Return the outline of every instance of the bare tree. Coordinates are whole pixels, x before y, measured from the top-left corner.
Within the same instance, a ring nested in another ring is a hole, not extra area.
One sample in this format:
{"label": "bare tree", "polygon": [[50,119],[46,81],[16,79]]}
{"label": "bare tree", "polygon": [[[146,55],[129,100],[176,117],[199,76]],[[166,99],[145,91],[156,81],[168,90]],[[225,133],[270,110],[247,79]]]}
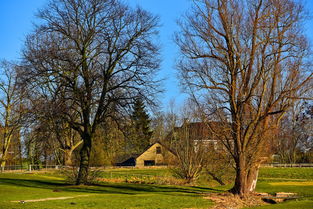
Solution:
{"label": "bare tree", "polygon": [[282,120],[281,124],[281,128],[277,141],[277,154],[279,154],[281,160],[282,160],[286,163],[295,163],[296,161],[296,153],[301,137],[302,133],[299,132],[300,125],[299,122],[299,115],[301,110],[299,108],[300,104],[299,102],[293,106],[289,112],[285,116]]}
{"label": "bare tree", "polygon": [[[207,162],[209,157],[207,153],[210,148],[207,143],[209,138],[208,131],[205,123],[203,123],[196,106],[189,100],[187,100],[181,112],[181,119],[179,120],[177,116],[173,117],[175,115],[169,114],[169,124],[172,130],[170,134],[168,134],[167,138],[170,148],[175,152],[177,159],[177,166],[173,170],[175,174],[182,178],[186,180],[186,183],[190,183],[195,180],[200,176],[202,170]],[[180,126],[175,127],[175,124],[180,124]]]}
{"label": "bare tree", "polygon": [[21,112],[20,93],[17,87],[16,76],[14,64],[10,63],[6,61],[2,61],[0,66],[1,70],[0,75],[1,78],[0,83],[0,113],[1,121],[0,125],[1,141],[1,150],[0,157],[1,167],[5,166],[12,141],[14,137],[19,137],[18,133],[21,126],[20,122],[21,116]]}
{"label": "bare tree", "polygon": [[56,0],[49,3],[47,7],[41,10],[38,15],[41,24],[35,27],[35,32],[27,37],[24,53],[24,61],[22,73],[23,83],[36,94],[39,85],[45,91],[39,90],[48,96],[52,90],[56,102],[53,108],[60,110],[56,113],[71,126],[70,127],[78,132],[83,142],[80,152],[80,168],[76,184],[86,184],[88,174],[91,148],[94,135],[97,128],[106,118],[114,117],[114,112],[121,112],[133,102],[134,97],[141,96],[150,102],[152,97],[158,92],[158,83],[155,79],[155,74],[159,66],[158,56],[159,52],[158,46],[153,42],[153,37],[157,34],[158,18],[139,8],[132,9],[116,0]]}
{"label": "bare tree", "polygon": [[235,194],[245,195],[255,190],[259,165],[262,157],[266,157],[270,133],[293,103],[295,99],[301,98],[312,87],[312,67],[308,64],[309,48],[306,38],[303,33],[301,25],[304,19],[303,7],[298,1],[288,0],[195,0],[194,9],[180,21],[181,30],[176,36],[176,40],[181,52],[181,56],[178,65],[182,82],[200,105],[205,105],[208,118],[213,116],[224,122],[225,128],[229,130],[228,135],[219,133],[219,130],[214,130],[227,148],[234,160],[236,167],[236,177],[234,187],[230,190]]}
{"label": "bare tree", "polygon": [[172,140],[168,137],[173,131],[176,126],[178,126],[179,121],[179,117],[177,112],[174,111],[177,110],[177,106],[175,106],[175,104],[174,100],[170,100],[168,104],[168,110],[164,112],[158,112],[154,113],[154,117],[152,120],[152,128],[153,130],[152,141],[159,141],[168,146],[168,147],[172,147]]}
{"label": "bare tree", "polygon": [[276,151],[280,158],[279,160],[284,163],[296,163],[299,159],[299,155],[302,151],[304,153],[310,150],[312,146],[312,139],[311,139],[313,135],[312,131],[313,123],[313,119],[307,112],[310,107],[307,103],[302,101],[298,101],[285,116],[282,120],[279,133],[277,139],[277,144]]}
{"label": "bare tree", "polygon": [[[71,128],[67,120],[60,116],[60,110],[57,108],[55,108],[55,105],[60,102],[55,99],[59,97],[54,95],[51,99],[49,96],[41,95],[34,95],[34,98],[28,97],[32,102],[29,110],[29,114],[32,115],[31,120],[34,123],[35,129],[39,129],[39,131],[44,132],[48,136],[47,139],[52,141],[52,143],[58,144],[58,150],[61,151],[64,165],[69,166],[73,166],[72,157],[73,153],[83,142],[79,135],[75,130]],[[74,121],[75,113],[69,109],[66,114],[71,116]],[[55,92],[51,92],[50,96]],[[78,118],[75,119],[78,120]]]}
{"label": "bare tree", "polygon": [[190,183],[198,178],[202,170],[206,164],[207,158],[208,157],[207,152],[207,147],[204,143],[205,137],[204,139],[205,134],[202,132],[206,131],[203,128],[202,123],[197,124],[190,123],[189,121],[185,120],[184,124],[179,128],[178,128],[173,132],[172,147],[176,154],[178,163],[174,170],[175,174],[182,178],[186,180],[186,183]]}

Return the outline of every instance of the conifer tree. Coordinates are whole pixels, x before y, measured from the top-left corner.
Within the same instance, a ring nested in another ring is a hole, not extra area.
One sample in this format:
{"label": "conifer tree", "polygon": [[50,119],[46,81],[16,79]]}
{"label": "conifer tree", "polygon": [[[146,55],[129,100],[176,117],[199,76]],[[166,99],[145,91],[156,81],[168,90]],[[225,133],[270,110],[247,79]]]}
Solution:
{"label": "conifer tree", "polygon": [[131,148],[132,146],[132,152],[139,153],[143,152],[149,145],[150,143],[150,139],[152,135],[152,131],[150,129],[150,123],[151,121],[149,117],[149,114],[146,112],[145,105],[141,98],[136,98],[136,99],[133,106],[133,111],[131,117],[131,132],[129,141],[130,145]]}

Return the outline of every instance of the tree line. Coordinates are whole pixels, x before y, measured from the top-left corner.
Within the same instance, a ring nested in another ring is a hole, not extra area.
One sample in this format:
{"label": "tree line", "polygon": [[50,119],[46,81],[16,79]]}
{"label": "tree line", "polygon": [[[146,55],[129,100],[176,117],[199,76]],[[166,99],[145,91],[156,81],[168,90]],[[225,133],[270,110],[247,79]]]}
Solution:
{"label": "tree line", "polygon": [[[192,134],[191,126],[183,126],[185,121],[178,124],[177,119],[185,116],[182,112],[178,117],[174,112],[162,113],[155,112],[151,120],[145,109],[145,105],[155,110],[162,92],[161,81],[156,79],[160,68],[160,48],[157,39],[160,26],[158,17],[139,7],[133,8],[117,0],[52,0],[37,13],[38,22],[25,41],[20,62],[2,61],[0,86],[1,96],[1,165],[4,166],[10,154],[9,147],[15,137],[16,152],[26,151],[30,161],[35,164],[48,159],[64,164],[80,166],[75,184],[86,184],[90,165],[102,161],[112,162],[125,154],[142,152],[154,139],[163,140],[177,150],[177,155],[188,156],[188,160],[181,158],[179,166],[196,165],[195,169],[182,169],[185,178],[193,178],[202,168],[205,156],[213,156],[207,149],[195,148],[195,141],[199,134]],[[244,195],[254,191],[260,164],[268,157],[268,153],[278,153],[281,159],[296,162],[296,152],[307,153],[312,151],[312,70],[310,44],[303,31],[303,24],[307,17],[303,4],[293,0],[196,0],[189,12],[179,19],[180,30],[173,36],[180,51],[176,67],[181,84],[190,97],[189,110],[193,110],[192,120],[201,122],[206,130],[223,146],[236,171],[235,183],[231,193]],[[176,125],[182,126],[180,133],[172,134]],[[208,167],[208,174],[216,176]],[[210,158],[220,160],[221,155]],[[77,162],[72,162],[74,154]],[[275,149],[270,145],[277,143]],[[175,140],[168,140],[169,135]]]}

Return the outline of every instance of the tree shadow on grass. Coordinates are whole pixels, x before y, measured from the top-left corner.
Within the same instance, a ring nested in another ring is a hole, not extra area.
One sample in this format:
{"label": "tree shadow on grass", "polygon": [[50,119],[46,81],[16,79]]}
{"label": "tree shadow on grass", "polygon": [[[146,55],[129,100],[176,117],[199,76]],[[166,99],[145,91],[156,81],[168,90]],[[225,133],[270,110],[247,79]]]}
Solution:
{"label": "tree shadow on grass", "polygon": [[175,193],[183,193],[192,195],[197,195],[210,192],[220,192],[220,190],[216,190],[211,188],[199,187],[187,187],[169,186],[161,185],[141,184],[128,184],[124,183],[126,184],[98,184],[95,186],[99,187],[104,188],[113,188],[118,190],[129,191],[133,193],[162,193],[166,194]]}
{"label": "tree shadow on grass", "polygon": [[209,188],[201,187],[182,187],[174,186],[152,185],[145,184],[115,183],[104,183],[88,186],[77,186],[65,183],[65,182],[49,180],[27,179],[0,178],[0,181],[2,185],[33,188],[46,189],[56,190],[64,192],[94,193],[117,194],[124,194],[133,195],[147,193],[155,193],[167,195],[181,195],[196,196],[200,194],[211,192],[220,192],[224,190],[217,190]]}
{"label": "tree shadow on grass", "polygon": [[219,193],[227,191],[227,189],[219,189],[213,188],[215,189],[201,186],[192,186],[192,188],[202,190],[203,192],[207,192],[208,194],[208,192],[213,193]]}

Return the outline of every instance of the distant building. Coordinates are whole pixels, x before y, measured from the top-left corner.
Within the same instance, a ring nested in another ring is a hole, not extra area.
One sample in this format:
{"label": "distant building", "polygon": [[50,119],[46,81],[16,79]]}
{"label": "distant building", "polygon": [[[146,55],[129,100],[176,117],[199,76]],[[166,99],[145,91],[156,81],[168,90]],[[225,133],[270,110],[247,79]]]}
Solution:
{"label": "distant building", "polygon": [[[175,141],[183,135],[192,141],[196,150],[198,146],[203,146],[210,150],[217,150],[221,151],[226,149],[223,145],[229,143],[229,147],[233,147],[233,140],[229,137],[230,129],[230,124],[216,121],[206,123],[204,122],[185,122],[179,127],[175,127],[171,133],[167,136],[166,139],[173,142],[169,143],[175,145]],[[228,142],[225,138],[225,136],[228,136]]]}
{"label": "distant building", "polygon": [[151,166],[155,166],[170,165],[174,164],[176,157],[175,153],[159,142],[156,142],[150,146],[142,153],[131,157],[120,163],[115,164],[118,166],[133,166],[138,167]]}

